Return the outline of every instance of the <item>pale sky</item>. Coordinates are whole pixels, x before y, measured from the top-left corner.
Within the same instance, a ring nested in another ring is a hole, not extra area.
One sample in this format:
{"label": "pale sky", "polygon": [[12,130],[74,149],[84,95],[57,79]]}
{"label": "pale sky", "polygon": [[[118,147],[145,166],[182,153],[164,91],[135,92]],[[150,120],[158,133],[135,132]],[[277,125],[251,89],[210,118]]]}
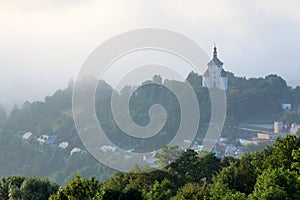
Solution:
{"label": "pale sky", "polygon": [[26,101],[43,100],[45,96],[53,94],[56,90],[65,88],[70,78],[75,78],[87,56],[100,44],[113,36],[123,32],[135,29],[149,27],[170,29],[186,35],[201,45],[211,57],[213,43],[217,44],[219,57],[224,63],[225,70],[230,71],[239,76],[254,77],[263,77],[274,72],[283,77],[291,86],[300,85],[300,57],[298,48],[300,47],[300,1],[296,0],[279,1],[275,0],[246,0],[242,1],[234,0],[191,0],[187,1],[165,0],[107,1],[83,0],[0,0],[0,100],[5,106]]}

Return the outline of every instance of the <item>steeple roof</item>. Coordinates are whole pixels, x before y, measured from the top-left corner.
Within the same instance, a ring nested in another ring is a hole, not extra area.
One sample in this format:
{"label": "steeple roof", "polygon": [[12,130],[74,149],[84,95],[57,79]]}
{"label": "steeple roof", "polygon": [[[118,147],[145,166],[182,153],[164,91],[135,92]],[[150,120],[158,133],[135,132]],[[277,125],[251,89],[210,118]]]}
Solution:
{"label": "steeple roof", "polygon": [[222,65],[223,65],[223,62],[220,61],[217,56],[217,50],[216,46],[214,46],[213,57],[213,58],[207,65],[211,66],[212,65],[219,65],[217,66]]}

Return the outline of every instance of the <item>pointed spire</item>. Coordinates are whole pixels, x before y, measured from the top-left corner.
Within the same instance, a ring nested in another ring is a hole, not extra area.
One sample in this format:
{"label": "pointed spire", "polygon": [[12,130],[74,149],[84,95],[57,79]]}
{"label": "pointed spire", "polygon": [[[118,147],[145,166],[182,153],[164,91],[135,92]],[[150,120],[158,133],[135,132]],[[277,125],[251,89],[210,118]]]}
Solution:
{"label": "pointed spire", "polygon": [[217,50],[216,45],[214,42],[213,55],[213,59],[207,64],[210,66],[215,65],[220,66],[224,64],[218,59],[217,54]]}
{"label": "pointed spire", "polygon": [[214,58],[217,57],[217,51],[216,44],[214,42],[214,47],[213,56]]}

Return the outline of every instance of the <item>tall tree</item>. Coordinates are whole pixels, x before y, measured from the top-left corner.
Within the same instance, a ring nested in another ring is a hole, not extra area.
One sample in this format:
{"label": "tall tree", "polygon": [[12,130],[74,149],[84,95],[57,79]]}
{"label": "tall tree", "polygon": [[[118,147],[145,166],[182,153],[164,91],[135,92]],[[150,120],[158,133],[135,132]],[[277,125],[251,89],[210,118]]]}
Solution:
{"label": "tall tree", "polygon": [[269,200],[295,199],[300,199],[300,181],[297,174],[288,170],[278,168],[276,169],[268,169],[263,172],[262,175],[259,176],[255,185],[254,191],[252,195],[250,195],[250,199]]}

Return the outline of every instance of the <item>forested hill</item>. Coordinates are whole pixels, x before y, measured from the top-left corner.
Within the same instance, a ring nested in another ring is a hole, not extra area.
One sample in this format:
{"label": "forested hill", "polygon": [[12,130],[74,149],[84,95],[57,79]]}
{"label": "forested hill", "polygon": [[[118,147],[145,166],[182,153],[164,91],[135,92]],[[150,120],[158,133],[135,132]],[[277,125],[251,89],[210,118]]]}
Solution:
{"label": "forested hill", "polygon": [[[41,177],[49,177],[60,184],[66,182],[70,176],[80,170],[83,176],[87,177],[94,175],[102,180],[110,176],[114,171],[99,163],[86,152],[77,135],[72,116],[72,92],[74,83],[70,82],[66,89],[57,91],[52,96],[46,97],[44,102],[27,102],[19,109],[16,105],[8,117],[2,111],[0,117],[0,176],[19,174],[28,175],[37,175]],[[294,106],[300,105],[300,87],[290,88],[283,79],[276,75],[270,75],[263,78],[253,78],[249,79],[237,77],[230,73],[227,95],[227,116],[224,131],[227,135],[236,124],[244,122],[271,122],[282,118],[281,103],[290,103]],[[113,120],[110,108],[110,100],[113,89],[102,80],[96,91],[96,104],[97,116],[109,138],[125,149],[134,147],[137,152],[155,150],[159,146],[168,142],[171,136],[176,132],[180,119],[180,107],[176,98],[166,87],[159,87],[155,84],[148,84],[135,91],[130,103],[130,109],[133,120],[138,124],[145,125],[149,122],[148,111],[151,105],[158,103],[163,105],[167,111],[168,117],[165,125],[158,135],[161,144],[154,144],[154,141],[142,141],[133,139],[127,136],[121,131]],[[201,137],[210,118],[210,100],[207,88],[201,88],[202,77],[192,72],[186,79],[194,89],[198,98],[201,111],[200,126],[197,137]],[[22,135],[29,131],[37,138],[44,134],[57,136],[56,142],[51,145],[41,145],[33,141],[26,142],[22,141]],[[166,80],[162,83],[184,88],[187,83],[170,80]],[[81,149],[82,153],[70,156],[70,151],[73,147]],[[69,145],[66,149],[57,148],[58,144],[64,141],[68,141]],[[163,82],[159,76],[155,76],[150,82]],[[89,85],[88,81],[81,83],[83,88]],[[127,91],[126,87],[120,94]]]}
{"label": "forested hill", "polygon": [[[227,116],[232,117],[239,122],[257,120],[263,120],[271,122],[280,118],[282,113],[281,104],[288,103],[294,106],[300,105],[300,86],[293,88],[287,86],[286,81],[276,75],[269,75],[264,78],[252,78],[248,79],[241,77],[235,77],[231,72],[229,74],[227,97]],[[0,125],[3,130],[7,130],[15,132],[27,130],[31,130],[38,133],[53,132],[65,132],[67,133],[71,131],[70,126],[72,124],[71,115],[73,82],[70,82],[67,88],[63,90],[59,90],[52,95],[45,98],[45,101],[41,102],[38,101],[33,103],[25,102],[20,109],[15,105],[7,119],[1,110],[0,114]],[[200,104],[203,123],[209,122],[209,113],[210,99],[206,88],[202,88],[202,77],[192,72],[187,76],[187,80],[193,87],[198,97]],[[139,102],[143,102],[145,105],[150,104],[156,95],[156,101],[164,101],[165,96],[163,96],[164,90],[160,91],[155,88],[151,92],[147,90],[147,94],[143,89],[139,94]],[[100,107],[105,107],[100,103],[107,103],[113,90],[106,82],[101,82],[99,90],[102,94],[98,94],[98,98],[96,104]],[[180,84],[180,82],[166,80],[167,84]],[[174,98],[169,92],[168,98]],[[133,106],[130,106],[133,110],[137,109]],[[100,108],[97,111],[104,109]],[[142,113],[143,115],[148,113]],[[186,84],[182,82],[181,84]]]}

